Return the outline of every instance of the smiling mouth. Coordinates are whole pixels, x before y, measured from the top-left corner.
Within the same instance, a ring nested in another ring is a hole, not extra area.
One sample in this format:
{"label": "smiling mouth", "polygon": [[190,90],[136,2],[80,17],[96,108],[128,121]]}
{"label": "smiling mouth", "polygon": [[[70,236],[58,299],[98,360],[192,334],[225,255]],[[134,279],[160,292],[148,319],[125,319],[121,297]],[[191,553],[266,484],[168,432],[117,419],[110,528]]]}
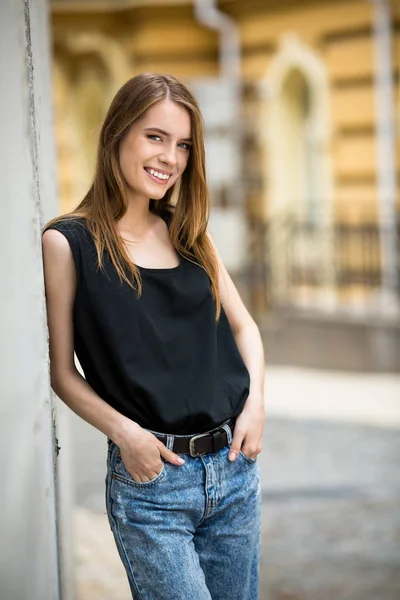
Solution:
{"label": "smiling mouth", "polygon": [[149,176],[156,182],[160,184],[164,185],[167,183],[171,176],[171,174],[165,173],[160,172],[154,169],[144,167],[144,169]]}

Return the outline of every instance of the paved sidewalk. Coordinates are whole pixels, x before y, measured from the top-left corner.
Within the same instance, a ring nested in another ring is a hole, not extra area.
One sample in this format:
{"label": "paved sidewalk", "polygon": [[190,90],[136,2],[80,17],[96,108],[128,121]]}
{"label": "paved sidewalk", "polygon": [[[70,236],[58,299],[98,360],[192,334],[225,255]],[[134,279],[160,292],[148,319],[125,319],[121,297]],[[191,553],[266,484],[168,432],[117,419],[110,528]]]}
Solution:
{"label": "paved sidewalk", "polygon": [[[274,368],[267,369],[266,393],[267,417],[263,451],[259,458],[262,485],[263,515],[260,600],[400,600],[400,435],[400,377],[383,375],[372,376],[324,373],[300,369]],[[130,600],[128,584],[114,544],[105,513],[103,488],[106,450],[104,436],[73,416],[74,443],[77,451],[74,465],[77,485],[77,504],[75,518],[77,600]]]}
{"label": "paved sidewalk", "polygon": [[400,426],[400,375],[382,374],[360,374],[320,371],[290,367],[267,367],[265,386],[265,402],[268,415],[292,418],[318,419],[383,426]]}

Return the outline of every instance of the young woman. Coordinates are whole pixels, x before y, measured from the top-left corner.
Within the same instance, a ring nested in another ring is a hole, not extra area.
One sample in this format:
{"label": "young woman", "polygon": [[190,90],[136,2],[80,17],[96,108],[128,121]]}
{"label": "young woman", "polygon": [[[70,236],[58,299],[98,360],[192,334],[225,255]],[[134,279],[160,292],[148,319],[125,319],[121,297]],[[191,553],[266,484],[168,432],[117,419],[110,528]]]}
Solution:
{"label": "young woman", "polygon": [[[186,87],[172,76],[141,74],[129,80],[115,95],[101,129],[94,182],[77,209],[47,224],[43,237],[44,265],[50,341],[51,381],[54,391],[74,412],[108,436],[106,499],[109,521],[122,562],[125,566],[134,600],[253,600],[257,599],[260,531],[260,484],[256,458],[261,449],[264,416],[263,395],[264,359],[259,331],[244,306],[207,231],[209,203],[206,181],[202,119],[197,103]],[[74,365],[74,350],[85,374],[83,378]]]}

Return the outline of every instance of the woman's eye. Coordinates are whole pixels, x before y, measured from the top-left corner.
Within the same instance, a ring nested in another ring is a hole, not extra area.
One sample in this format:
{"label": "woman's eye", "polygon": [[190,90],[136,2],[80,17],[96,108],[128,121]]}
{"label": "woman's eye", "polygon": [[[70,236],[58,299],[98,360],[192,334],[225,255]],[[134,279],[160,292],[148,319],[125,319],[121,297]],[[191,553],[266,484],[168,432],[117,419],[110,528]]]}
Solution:
{"label": "woman's eye", "polygon": [[[159,135],[153,134],[149,134],[148,133],[147,138],[153,141],[162,141],[162,139]],[[192,145],[185,142],[182,142],[177,145],[186,151],[189,151]]]}

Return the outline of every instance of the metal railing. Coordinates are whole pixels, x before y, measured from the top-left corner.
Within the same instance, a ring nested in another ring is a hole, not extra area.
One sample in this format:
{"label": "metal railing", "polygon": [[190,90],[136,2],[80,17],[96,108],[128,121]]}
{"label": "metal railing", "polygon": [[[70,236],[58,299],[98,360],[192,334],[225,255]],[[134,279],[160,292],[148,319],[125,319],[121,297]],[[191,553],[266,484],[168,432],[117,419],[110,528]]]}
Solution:
{"label": "metal railing", "polygon": [[[250,220],[250,266],[247,279],[254,311],[264,310],[279,302],[290,304],[293,297],[293,291],[300,288],[314,289],[328,287],[342,290],[350,286],[358,286],[368,292],[381,287],[381,235],[385,235],[376,224],[365,224],[357,225],[341,223],[321,226],[309,221],[290,219],[280,219],[268,223],[257,220]],[[397,227],[397,238],[398,258],[400,255],[400,222]]]}

